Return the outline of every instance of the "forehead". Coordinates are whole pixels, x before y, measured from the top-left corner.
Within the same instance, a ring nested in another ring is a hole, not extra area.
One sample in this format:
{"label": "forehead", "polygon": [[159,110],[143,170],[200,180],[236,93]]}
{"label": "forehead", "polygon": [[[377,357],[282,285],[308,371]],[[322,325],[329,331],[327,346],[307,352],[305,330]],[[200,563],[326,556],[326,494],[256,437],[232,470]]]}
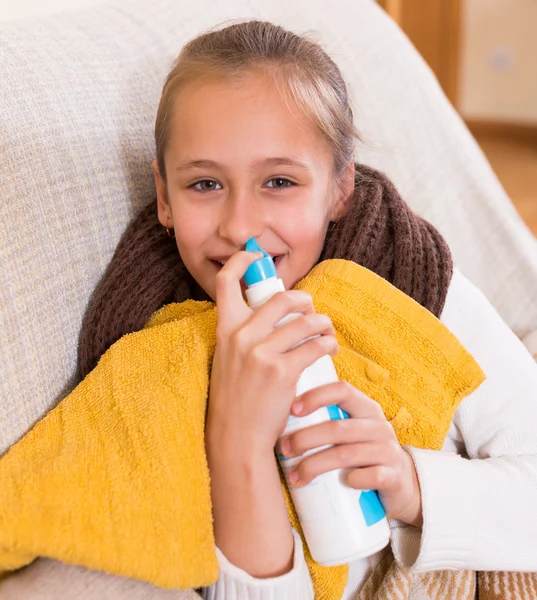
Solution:
{"label": "forehead", "polygon": [[297,155],[313,153],[329,154],[329,149],[312,118],[297,106],[289,95],[281,91],[279,87],[264,74],[250,73],[236,78],[228,77],[200,84],[193,83],[184,87],[178,94],[174,106],[168,147],[175,152],[202,150],[208,146],[233,149],[241,146],[245,153],[255,152],[268,155],[280,154],[284,151]]}

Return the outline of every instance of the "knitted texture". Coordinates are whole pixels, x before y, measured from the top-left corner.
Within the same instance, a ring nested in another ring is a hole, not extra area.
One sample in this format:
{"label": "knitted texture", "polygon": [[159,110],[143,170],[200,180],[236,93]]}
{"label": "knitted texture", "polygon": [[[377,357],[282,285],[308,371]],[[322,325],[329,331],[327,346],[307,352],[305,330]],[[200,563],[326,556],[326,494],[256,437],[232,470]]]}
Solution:
{"label": "knitted texture", "polygon": [[[354,191],[345,214],[329,228],[320,260],[339,258],[353,261],[378,274],[438,317],[443,309],[453,269],[451,254],[447,245],[438,231],[410,209],[386,176],[367,166],[357,164]],[[89,305],[81,331],[78,356],[79,374],[83,378],[93,369],[104,352],[125,334],[142,329],[153,313],[166,303],[203,298],[203,293],[197,286],[180,259],[175,240],[169,236],[158,220],[155,200],[140,212],[124,233],[110,264]]]}
{"label": "knitted texture", "polygon": [[442,312],[453,270],[450,250],[443,238],[432,225],[414,213],[403,200],[390,180],[382,174],[367,166],[356,165],[355,188],[353,200],[346,215],[331,228],[327,236],[321,259],[340,258],[354,261],[384,278],[438,317]]}
{"label": "knitted texture", "polygon": [[192,297],[193,281],[179,257],[175,239],[169,237],[157,218],[157,206],[155,201],[142,210],[126,229],[116,249],[111,262],[93,296],[83,322],[78,349],[78,365],[81,378],[85,377],[95,366],[101,356],[111,345],[125,334],[142,329],[152,313],[165,304]]}

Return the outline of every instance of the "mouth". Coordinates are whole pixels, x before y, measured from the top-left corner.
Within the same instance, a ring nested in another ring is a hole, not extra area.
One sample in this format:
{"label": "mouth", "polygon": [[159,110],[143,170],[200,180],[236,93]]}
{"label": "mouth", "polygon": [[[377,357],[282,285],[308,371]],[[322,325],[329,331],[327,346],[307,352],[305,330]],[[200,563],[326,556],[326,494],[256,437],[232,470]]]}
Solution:
{"label": "mouth", "polygon": [[[212,264],[219,270],[226,264],[230,257],[219,257],[215,258],[209,259]],[[278,269],[278,267],[285,255],[271,255],[275,265],[276,269]]]}

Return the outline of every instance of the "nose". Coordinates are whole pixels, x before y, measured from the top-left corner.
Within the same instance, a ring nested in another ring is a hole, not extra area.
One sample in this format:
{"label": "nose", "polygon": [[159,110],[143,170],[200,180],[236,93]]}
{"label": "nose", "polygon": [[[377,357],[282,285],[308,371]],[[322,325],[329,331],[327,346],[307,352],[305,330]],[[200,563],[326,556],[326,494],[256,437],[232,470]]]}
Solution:
{"label": "nose", "polygon": [[265,209],[264,202],[251,190],[244,189],[231,192],[222,207],[219,229],[219,236],[230,242],[237,247],[242,247],[250,237],[260,237],[264,230],[268,220]]}

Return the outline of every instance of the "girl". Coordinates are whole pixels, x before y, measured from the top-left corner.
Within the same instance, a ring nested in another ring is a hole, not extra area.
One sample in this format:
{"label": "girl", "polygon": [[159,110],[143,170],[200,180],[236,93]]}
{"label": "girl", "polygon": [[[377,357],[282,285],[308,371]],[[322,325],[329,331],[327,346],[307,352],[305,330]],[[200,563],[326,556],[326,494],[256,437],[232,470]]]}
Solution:
{"label": "girl", "polygon": [[[220,565],[219,581],[203,591],[204,598],[301,600],[314,597],[300,537],[291,529],[273,450],[289,414],[306,415],[321,406],[337,404],[352,417],[343,428],[333,421],[296,433],[285,440],[281,449],[289,457],[328,443],[334,447],[304,459],[291,478],[296,486],[306,485],[319,474],[340,467],[351,468],[348,484],[358,489],[377,489],[393,526],[391,547],[368,559],[351,563],[344,598],[356,598],[373,570],[387,552],[392,552],[400,565],[413,567],[416,572],[443,570],[537,571],[537,435],[537,365],[482,295],[456,269],[453,273],[449,251],[436,230],[410,212],[385,177],[353,162],[355,131],[347,91],[338,68],[318,45],[270,23],[248,22],[208,33],[191,41],[179,55],[164,85],[155,126],[157,160],[153,163],[158,202],[145,210],[128,229],[89,310],[81,338],[80,367],[84,376],[113,342],[127,332],[142,328],[153,312],[169,301],[208,297],[217,303],[219,319],[206,426],[206,450],[211,474],[214,527]],[[401,446],[378,404],[345,382],[329,385],[295,398],[295,385],[302,370],[321,356],[338,352],[332,324],[326,316],[314,313],[311,297],[300,291],[279,293],[254,314],[242,298],[241,278],[256,256],[243,251],[245,241],[253,236],[272,256],[288,291],[321,259],[338,256],[353,260],[378,273],[438,316],[476,358],[488,379],[459,406],[441,452]],[[273,326],[290,311],[304,315],[276,330]],[[301,339],[319,336],[290,351]]]}

